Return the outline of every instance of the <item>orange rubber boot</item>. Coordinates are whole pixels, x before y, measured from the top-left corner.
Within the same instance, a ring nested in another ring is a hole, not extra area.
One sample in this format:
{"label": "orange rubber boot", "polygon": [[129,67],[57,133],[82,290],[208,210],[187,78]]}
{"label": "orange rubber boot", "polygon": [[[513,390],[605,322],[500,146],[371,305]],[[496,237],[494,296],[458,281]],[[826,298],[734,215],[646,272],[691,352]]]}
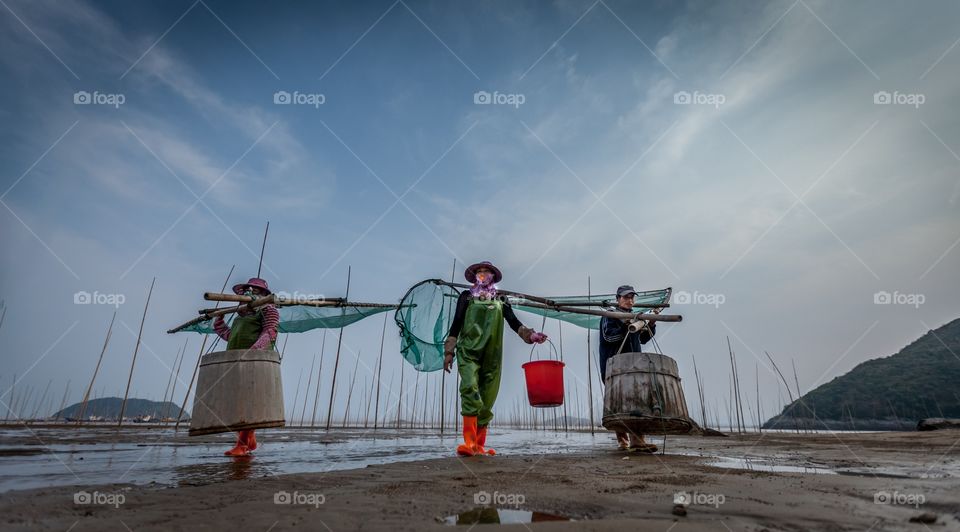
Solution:
{"label": "orange rubber boot", "polygon": [[477,454],[477,416],[463,416],[463,430],[464,444],[459,445],[456,450],[457,454],[463,456],[472,456]]}
{"label": "orange rubber boot", "polygon": [[240,437],[244,442],[249,451],[253,451],[257,448],[257,444],[255,436],[255,431],[251,429],[251,430],[240,431]]}
{"label": "orange rubber boot", "polygon": [[478,454],[496,455],[496,451],[490,448],[485,448],[485,441],[487,433],[487,427],[485,426],[478,429],[477,436],[477,448]]}
{"label": "orange rubber boot", "polygon": [[234,448],[229,450],[224,453],[225,456],[248,456],[248,448],[245,443],[244,434],[245,431],[238,431],[238,438]]}

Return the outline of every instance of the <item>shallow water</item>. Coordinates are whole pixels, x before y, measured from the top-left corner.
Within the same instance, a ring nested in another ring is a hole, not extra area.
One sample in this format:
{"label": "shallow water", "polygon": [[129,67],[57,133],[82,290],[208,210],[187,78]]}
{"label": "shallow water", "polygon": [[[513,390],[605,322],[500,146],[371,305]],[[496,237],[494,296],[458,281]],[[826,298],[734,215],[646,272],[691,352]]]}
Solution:
{"label": "shallow water", "polygon": [[444,523],[448,525],[504,524],[513,524],[558,521],[573,521],[569,518],[548,513],[515,509],[507,509],[491,507],[479,507],[444,518]]}
{"label": "shallow water", "polygon": [[[103,428],[33,428],[29,434],[23,430],[0,430],[0,491],[60,485],[93,485],[111,483],[157,484],[163,486],[206,484],[234,479],[360,468],[369,465],[449,457],[458,441],[453,433],[440,437],[436,432],[354,429],[339,430],[271,429],[257,431],[258,449],[248,458],[225,458],[222,453],[233,445],[235,437],[229,434],[189,439],[184,430],[177,434],[170,428],[126,429],[117,437],[115,429]],[[520,430],[492,432],[487,442],[499,452],[511,455],[555,454],[611,450],[612,437],[604,433],[549,433]]]}
{"label": "shallow water", "polygon": [[[442,438],[435,430],[335,429],[328,432],[321,429],[293,428],[258,430],[257,437],[259,447],[252,458],[225,458],[222,453],[233,445],[236,436],[227,434],[190,438],[186,431],[157,426],[129,427],[119,431],[109,426],[64,427],[0,428],[0,492],[61,485],[89,486],[114,483],[151,484],[161,487],[207,484],[239,479],[361,468],[370,465],[451,457],[460,436],[448,431]],[[704,464],[718,467],[787,473],[860,475],[877,477],[932,478],[960,476],[960,462],[928,470],[915,464],[875,464],[852,467],[833,467],[815,462],[803,453],[763,452],[761,448],[738,448],[734,441],[672,436],[667,443],[666,454],[699,457]],[[581,453],[597,455],[616,452],[612,433],[554,432],[492,428],[488,443],[503,455],[527,455]],[[650,441],[662,446],[660,437]]]}

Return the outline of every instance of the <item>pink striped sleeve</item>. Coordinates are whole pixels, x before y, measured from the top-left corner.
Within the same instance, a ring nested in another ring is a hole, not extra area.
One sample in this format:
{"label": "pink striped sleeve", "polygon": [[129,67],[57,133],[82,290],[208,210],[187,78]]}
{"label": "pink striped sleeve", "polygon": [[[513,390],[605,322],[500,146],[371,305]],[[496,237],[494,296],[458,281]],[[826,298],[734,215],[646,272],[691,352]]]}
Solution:
{"label": "pink striped sleeve", "polygon": [[227,326],[222,316],[218,316],[214,321],[213,327],[216,333],[219,337],[225,341],[229,341],[230,335],[230,330]]}

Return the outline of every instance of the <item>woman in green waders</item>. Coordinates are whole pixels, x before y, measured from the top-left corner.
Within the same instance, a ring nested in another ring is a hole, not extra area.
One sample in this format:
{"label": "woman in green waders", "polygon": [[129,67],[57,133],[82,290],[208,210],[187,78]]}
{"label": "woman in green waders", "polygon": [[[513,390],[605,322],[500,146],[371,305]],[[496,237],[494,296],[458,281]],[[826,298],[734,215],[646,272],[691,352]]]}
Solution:
{"label": "woman in green waders", "polygon": [[[221,315],[214,322],[215,333],[227,342],[227,350],[255,350],[274,349],[279,321],[279,313],[274,305],[264,305],[254,310],[240,310],[229,328]],[[245,456],[257,448],[254,430],[240,430],[234,448],[223,453],[227,456]],[[271,293],[265,280],[252,277],[248,282],[235,285],[232,289],[236,294],[257,297],[267,296]],[[237,397],[241,400],[257,400],[257,398],[246,396],[247,390],[237,390]]]}
{"label": "woman in green waders", "polygon": [[528,344],[542,343],[548,339],[546,335],[526,327],[518,320],[509,304],[497,294],[496,283],[502,279],[502,273],[491,262],[482,262],[469,266],[465,272],[465,279],[473,285],[470,290],[461,292],[449,333],[444,345],[444,370],[449,373],[456,355],[460,382],[464,444],[457,446],[457,454],[464,456],[495,454],[495,450],[485,448],[487,428],[493,417],[492,409],[499,390],[503,349],[503,320]]}

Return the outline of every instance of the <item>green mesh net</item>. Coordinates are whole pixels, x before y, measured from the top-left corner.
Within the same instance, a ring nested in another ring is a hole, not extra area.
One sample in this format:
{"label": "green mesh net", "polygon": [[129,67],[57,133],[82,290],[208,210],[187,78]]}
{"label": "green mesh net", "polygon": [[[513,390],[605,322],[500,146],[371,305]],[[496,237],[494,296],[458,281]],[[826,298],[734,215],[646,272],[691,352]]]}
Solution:
{"label": "green mesh net", "polygon": [[[289,306],[281,306],[277,307],[280,316],[279,333],[298,333],[320,328],[339,328],[352,324],[370,316],[395,309],[394,305],[354,306],[348,304],[343,306],[331,307]],[[186,327],[181,331],[190,331],[205,334],[215,334],[213,327],[213,319]]]}
{"label": "green mesh net", "polygon": [[443,361],[443,345],[451,324],[459,292],[449,285],[441,284],[435,280],[426,280],[412,287],[402,299],[395,315],[395,320],[400,330],[402,356],[419,371],[430,372],[442,369]]}
{"label": "green mesh net", "polygon": [[[443,369],[443,345],[451,324],[460,291],[440,280],[430,279],[413,286],[402,299],[395,315],[395,320],[400,330],[402,356],[419,371],[428,372]],[[517,297],[509,297],[508,300],[515,310],[519,310],[563,321],[589,329],[598,329],[601,317],[551,309],[530,306],[531,301]],[[613,309],[617,297],[613,294],[599,294],[591,296],[563,296],[546,298],[559,306],[568,306],[595,310],[605,307]],[[671,288],[638,292],[634,304],[635,312],[652,310],[650,305],[662,305],[670,302]]]}

